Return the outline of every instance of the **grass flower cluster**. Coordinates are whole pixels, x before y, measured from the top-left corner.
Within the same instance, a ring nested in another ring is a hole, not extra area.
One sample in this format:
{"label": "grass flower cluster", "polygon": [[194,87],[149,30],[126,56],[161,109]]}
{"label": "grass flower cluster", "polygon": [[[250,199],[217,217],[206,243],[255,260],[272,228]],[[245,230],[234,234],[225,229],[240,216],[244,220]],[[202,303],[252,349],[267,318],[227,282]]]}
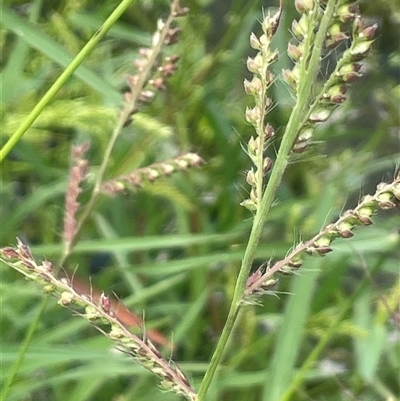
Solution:
{"label": "grass flower cluster", "polygon": [[[69,259],[80,240],[82,229],[91,217],[101,198],[108,196],[116,197],[179,172],[204,165],[204,161],[197,153],[187,152],[172,158],[109,177],[108,171],[112,155],[124,129],[129,126],[144,106],[152,103],[158,92],[165,92],[169,86],[168,82],[179,69],[179,56],[175,54],[164,55],[164,49],[179,42],[181,29],[175,22],[190,11],[177,0],[172,0],[169,14],[165,21],[159,19],[149,47],[141,48],[134,62],[135,71],[126,77],[127,89],[123,96],[123,104],[97,170],[91,171],[90,144],[86,142],[72,146],[70,172],[65,194],[63,249],[57,264],[34,257],[30,247],[18,238],[16,246],[5,246],[0,249],[0,260],[29,279],[39,284],[45,293],[56,298],[58,304],[84,319],[110,340],[115,348],[128,355],[158,378],[162,390],[172,392],[190,401],[206,401],[227,351],[241,312],[249,305],[263,302],[263,294],[275,293],[278,283],[278,274],[293,275],[312,257],[324,257],[334,251],[334,239],[347,239],[353,236],[355,230],[373,224],[372,217],[380,211],[398,208],[400,204],[400,173],[391,182],[379,184],[374,194],[363,196],[355,207],[340,214],[336,221],[326,225],[310,239],[299,242],[288,250],[285,257],[276,261],[270,260],[257,267],[258,262],[257,253],[265,225],[287,168],[317,147],[316,131],[347,99],[350,86],[363,76],[363,64],[375,39],[377,24],[368,25],[362,18],[358,4],[352,0],[295,0],[294,4],[299,16],[291,25],[292,39],[286,48],[293,67],[284,69],[280,76],[271,69],[281,56],[271,45],[280,25],[284,6],[282,0],[276,13],[266,13],[261,21],[261,34],[251,33],[249,43],[255,54],[248,58],[246,65],[251,78],[244,80],[244,91],[252,97],[253,105],[245,109],[244,118],[254,131],[243,148],[250,160],[251,166],[247,171],[248,197],[240,204],[253,215],[251,229],[234,287],[226,321],[215,345],[215,349],[200,382],[194,386],[178,364],[168,359],[147,336],[143,323],[142,335],[134,335],[118,316],[118,309],[104,293],[95,298],[91,291],[83,292],[74,287],[74,278],[65,274]],[[276,80],[283,78],[294,102],[285,128],[273,127],[268,117],[274,107],[271,90]],[[326,58],[331,58],[335,64],[329,66],[329,73],[323,74],[321,65]],[[15,379],[15,373],[8,378],[2,400],[6,397]],[[40,318],[40,313],[29,329],[33,332]],[[82,191],[87,191],[87,201],[81,202]],[[276,157],[271,157],[272,146],[276,151]]]}
{"label": "grass flower cluster", "polygon": [[111,306],[110,299],[102,293],[97,304],[90,294],[81,294],[75,291],[70,280],[66,278],[57,279],[52,264],[48,260],[38,263],[34,258],[29,248],[20,241],[15,248],[7,247],[1,249],[1,256],[2,260],[31,280],[43,285],[44,292],[50,294],[58,299],[58,304],[69,309],[74,313],[85,319],[113,342],[118,350],[124,352],[161,379],[161,387],[165,390],[174,392],[185,397],[189,400],[195,400],[196,396],[187,379],[179,368],[167,362],[150,340],[146,338],[140,338],[129,331],[116,317],[116,313]]}

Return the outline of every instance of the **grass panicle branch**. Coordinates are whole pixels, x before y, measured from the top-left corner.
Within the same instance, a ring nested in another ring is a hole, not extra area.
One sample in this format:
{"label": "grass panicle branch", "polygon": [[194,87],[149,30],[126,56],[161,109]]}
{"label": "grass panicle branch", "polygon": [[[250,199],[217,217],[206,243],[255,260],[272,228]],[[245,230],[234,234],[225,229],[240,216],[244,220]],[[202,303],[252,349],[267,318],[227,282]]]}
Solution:
{"label": "grass panicle branch", "polygon": [[[350,84],[362,77],[362,65],[361,61],[365,59],[374,40],[377,24],[367,26],[361,17],[358,4],[350,4],[336,5],[323,42],[322,56],[327,57],[345,41],[348,45],[347,49],[337,59],[335,67],[322,85],[313,85],[308,96],[304,99],[306,107],[301,121],[299,121],[297,136],[292,149],[293,153],[301,153],[307,150],[313,143],[312,139],[315,130],[319,123],[326,121],[334,110],[347,99],[346,94]],[[294,96],[298,96],[300,86],[303,81],[301,78],[309,69],[313,49],[316,45],[314,27],[322,24],[320,2],[308,2],[298,1],[295,6],[302,15],[299,21],[293,21],[292,30],[295,39],[288,44],[287,52],[294,63],[293,69],[284,69],[281,74],[291,88]]]}
{"label": "grass panicle branch", "polygon": [[396,176],[392,183],[381,183],[377,186],[377,190],[374,195],[365,195],[354,209],[345,211],[337,221],[324,227],[321,231],[308,241],[299,243],[286,257],[270,266],[263,272],[263,265],[258,269],[249,277],[246,287],[244,301],[248,301],[251,295],[267,293],[276,285],[277,280],[272,277],[277,271],[286,274],[291,274],[303,266],[303,259],[305,255],[318,256],[324,256],[332,251],[331,244],[336,238],[350,238],[354,235],[353,231],[358,227],[364,226],[368,226],[372,224],[371,218],[379,209],[384,210],[390,209],[400,205],[400,173]]}
{"label": "grass panicle branch", "polygon": [[259,51],[254,58],[248,58],[247,63],[247,68],[253,75],[251,82],[245,79],[244,86],[246,93],[252,95],[255,101],[255,106],[252,108],[247,108],[245,113],[246,121],[254,127],[255,131],[255,136],[250,138],[247,148],[247,153],[254,165],[247,173],[246,180],[251,186],[250,197],[241,203],[241,205],[252,211],[256,211],[261,201],[264,189],[264,179],[266,175],[272,168],[272,160],[268,157],[264,156],[268,146],[275,134],[273,127],[265,123],[266,116],[272,105],[272,99],[267,96],[267,90],[273,84],[275,77],[269,70],[270,66],[277,61],[279,55],[277,51],[270,48],[272,38],[278,27],[281,14],[281,7],[278,12],[272,17],[265,18],[262,25],[263,34],[258,38],[253,32],[250,37],[250,43],[252,48]]}
{"label": "grass panicle branch", "polygon": [[108,297],[102,294],[97,304],[90,294],[81,294],[75,291],[70,279],[65,277],[60,279],[55,276],[53,267],[51,262],[45,261],[38,263],[34,258],[28,246],[24,244],[18,239],[17,246],[0,248],[0,260],[21,273],[26,277],[42,285],[45,292],[57,298],[59,305],[66,307],[85,319],[114,343],[116,348],[133,358],[141,365],[160,378],[163,390],[171,391],[183,396],[188,400],[195,401],[197,396],[182,371],[177,366],[170,363],[165,359],[148,338],[140,338],[132,333],[118,320]]}
{"label": "grass panicle branch", "polygon": [[198,167],[205,162],[196,153],[187,153],[172,159],[157,163],[141,168],[135,170],[130,173],[119,176],[103,183],[101,190],[111,195],[114,195],[127,189],[133,187],[141,187],[146,181],[151,183],[162,177],[169,176],[177,171],[183,171],[191,167]]}
{"label": "grass panicle branch", "polygon": [[71,151],[72,161],[72,165],[70,171],[69,179],[66,192],[65,199],[64,227],[63,234],[66,251],[66,253],[70,253],[70,249],[76,234],[76,214],[80,205],[77,199],[82,190],[80,187],[81,182],[86,178],[88,167],[88,161],[84,157],[85,153],[89,150],[90,146],[88,142],[81,145],[73,146]]}

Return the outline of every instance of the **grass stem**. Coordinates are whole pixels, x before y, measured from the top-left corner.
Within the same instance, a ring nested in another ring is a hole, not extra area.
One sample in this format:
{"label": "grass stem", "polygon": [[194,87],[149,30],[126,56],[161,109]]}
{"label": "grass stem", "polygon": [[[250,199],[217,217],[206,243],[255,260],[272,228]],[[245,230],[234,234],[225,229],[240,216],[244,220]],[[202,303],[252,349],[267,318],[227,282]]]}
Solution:
{"label": "grass stem", "polygon": [[239,274],[237,280],[231,305],[225,325],[209,365],[199,389],[198,396],[199,401],[203,401],[216,370],[221,362],[227,343],[233,330],[234,325],[238,315],[247,279],[249,275],[251,267],[255,257],[262,230],[275,197],[276,192],[281,182],[283,175],[288,164],[288,158],[295,140],[298,134],[298,128],[302,121],[304,114],[309,107],[310,95],[319,68],[322,52],[322,46],[335,8],[336,0],[329,0],[319,29],[315,38],[315,42],[308,67],[303,79],[301,80],[298,93],[297,101],[292,112],[280,146],[275,165],[273,169],[266,189],[261,202],[257,210]]}

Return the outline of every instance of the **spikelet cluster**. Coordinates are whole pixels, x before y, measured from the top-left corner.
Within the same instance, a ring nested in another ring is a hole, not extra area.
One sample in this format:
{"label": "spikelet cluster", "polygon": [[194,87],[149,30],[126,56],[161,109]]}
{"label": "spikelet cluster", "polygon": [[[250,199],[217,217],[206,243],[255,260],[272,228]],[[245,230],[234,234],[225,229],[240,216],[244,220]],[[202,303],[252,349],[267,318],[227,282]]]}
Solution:
{"label": "spikelet cluster", "polygon": [[0,248],[0,260],[42,286],[45,292],[50,294],[58,300],[58,304],[69,309],[86,320],[112,341],[116,348],[128,355],[159,378],[163,389],[183,396],[190,401],[196,401],[196,395],[188,380],[181,370],[167,361],[148,338],[140,338],[129,331],[118,319],[109,298],[103,293],[96,303],[91,294],[81,294],[75,291],[71,282],[67,277],[57,279],[52,263],[48,261],[39,262],[35,260],[29,247],[17,239],[17,246]]}
{"label": "spikelet cluster", "polygon": [[259,38],[253,33],[251,33],[250,40],[250,44],[253,49],[258,51],[254,58],[248,58],[247,63],[247,68],[253,75],[252,81],[244,80],[244,86],[246,93],[253,96],[255,104],[254,107],[247,108],[245,113],[246,121],[254,127],[255,135],[251,137],[247,145],[247,152],[254,166],[247,172],[246,181],[251,187],[249,199],[244,200],[241,205],[252,211],[256,211],[263,195],[264,187],[264,179],[266,175],[272,167],[272,160],[268,157],[264,157],[265,152],[275,134],[275,129],[264,121],[272,105],[272,100],[267,94],[268,89],[273,83],[275,79],[274,75],[270,72],[269,68],[271,64],[277,61],[279,55],[277,50],[271,50],[271,40],[277,29],[279,24],[281,13],[281,8],[277,13],[273,15],[268,14],[262,21],[262,34]]}
{"label": "spikelet cluster", "polygon": [[89,150],[90,145],[88,142],[78,145],[72,147],[71,152],[72,165],[70,171],[68,184],[65,199],[64,226],[63,235],[66,248],[70,249],[77,231],[76,214],[80,206],[78,201],[78,197],[82,190],[80,186],[87,176],[88,164],[88,160],[84,158],[85,153]]}
{"label": "spikelet cluster", "polygon": [[385,210],[399,207],[400,203],[400,172],[397,176],[391,183],[380,183],[374,195],[367,195],[362,198],[359,203],[354,209],[345,211],[336,222],[330,224],[325,227],[311,239],[305,242],[301,242],[283,259],[273,264],[268,263],[266,268],[262,266],[259,268],[248,278],[245,293],[245,300],[250,300],[252,295],[256,295],[267,293],[272,290],[277,283],[277,279],[273,277],[275,273],[292,274],[302,266],[305,255],[318,256],[324,256],[332,251],[331,243],[338,238],[349,238],[353,236],[356,228],[362,226],[368,226],[373,223],[371,217],[380,210]]}
{"label": "spikelet cluster", "polygon": [[[305,115],[292,150],[296,153],[302,153],[313,144],[312,140],[315,129],[319,123],[326,121],[334,110],[346,100],[348,88],[351,83],[359,79],[362,75],[362,63],[369,52],[377,29],[377,23],[368,27],[361,17],[358,3],[352,0],[341,0],[336,2],[332,18],[323,42],[322,57],[328,56],[335,49],[336,57],[336,64],[332,72],[319,87],[314,85],[308,99],[309,108]],[[327,1],[317,0],[295,0],[296,10],[302,15],[299,19],[293,21],[292,26],[293,39],[288,45],[287,52],[294,64],[293,68],[283,70],[282,75],[293,91],[295,97],[305,74],[308,69],[315,42],[315,37],[323,17]],[[338,58],[336,48],[346,47],[345,51]]]}
{"label": "spikelet cluster", "polygon": [[113,195],[126,190],[126,189],[139,188],[143,186],[147,182],[151,183],[162,177],[167,177],[178,171],[183,171],[193,167],[197,167],[204,163],[203,159],[195,153],[187,153],[172,159],[168,160],[137,169],[127,174],[122,175],[105,182],[102,186],[102,190],[108,194]]}
{"label": "spikelet cluster", "polygon": [[166,21],[158,20],[156,30],[152,37],[152,45],[148,48],[141,48],[139,51],[139,57],[134,60],[134,66],[137,72],[133,75],[128,75],[126,79],[129,87],[131,91],[125,93],[125,105],[124,109],[121,113],[122,126],[129,125],[134,114],[138,112],[140,106],[151,102],[155,95],[155,91],[166,89],[166,80],[172,76],[176,70],[179,59],[179,55],[160,57],[162,49],[166,46],[170,46],[178,42],[181,29],[179,26],[172,26],[176,18],[186,15],[189,11],[188,8],[180,6],[179,0],[174,0],[171,5],[171,13]]}

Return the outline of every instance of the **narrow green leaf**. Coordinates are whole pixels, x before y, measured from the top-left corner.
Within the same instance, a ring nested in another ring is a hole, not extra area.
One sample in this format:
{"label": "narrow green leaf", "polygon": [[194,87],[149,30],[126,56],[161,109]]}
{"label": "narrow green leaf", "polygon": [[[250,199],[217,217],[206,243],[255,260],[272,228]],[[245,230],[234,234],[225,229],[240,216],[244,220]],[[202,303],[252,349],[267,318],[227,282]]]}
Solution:
{"label": "narrow green leaf", "polygon": [[[66,68],[74,58],[69,52],[54,40],[30,22],[22,19],[15,13],[2,5],[0,9],[2,16],[3,27],[13,32],[32,47],[44,54],[53,61],[64,68]],[[121,103],[121,95],[108,83],[101,77],[86,67],[81,66],[76,69],[74,74],[84,82],[95,90],[104,95],[108,100],[112,100],[116,104]],[[7,85],[7,81],[3,80],[3,84]]]}

